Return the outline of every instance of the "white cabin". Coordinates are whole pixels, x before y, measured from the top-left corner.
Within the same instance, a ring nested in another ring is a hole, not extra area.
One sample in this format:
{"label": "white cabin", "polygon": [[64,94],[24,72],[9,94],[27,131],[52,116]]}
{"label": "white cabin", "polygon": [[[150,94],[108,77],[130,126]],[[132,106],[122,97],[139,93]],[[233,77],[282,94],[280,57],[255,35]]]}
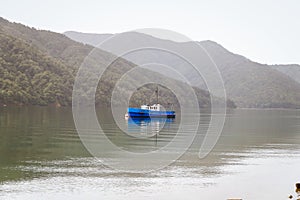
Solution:
{"label": "white cabin", "polygon": [[142,109],[156,111],[160,111],[161,109],[161,105],[159,104],[153,104],[152,106],[148,105],[142,105],[141,108]]}

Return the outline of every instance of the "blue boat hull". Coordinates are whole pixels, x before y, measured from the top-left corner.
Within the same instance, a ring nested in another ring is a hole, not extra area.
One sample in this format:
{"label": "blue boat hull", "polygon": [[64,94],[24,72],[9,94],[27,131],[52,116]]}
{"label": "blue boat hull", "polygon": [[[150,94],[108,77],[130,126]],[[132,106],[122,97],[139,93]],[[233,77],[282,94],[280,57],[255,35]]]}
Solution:
{"label": "blue boat hull", "polygon": [[175,118],[175,111],[154,111],[145,109],[135,108],[128,108],[128,113],[129,117],[134,118],[167,118]]}

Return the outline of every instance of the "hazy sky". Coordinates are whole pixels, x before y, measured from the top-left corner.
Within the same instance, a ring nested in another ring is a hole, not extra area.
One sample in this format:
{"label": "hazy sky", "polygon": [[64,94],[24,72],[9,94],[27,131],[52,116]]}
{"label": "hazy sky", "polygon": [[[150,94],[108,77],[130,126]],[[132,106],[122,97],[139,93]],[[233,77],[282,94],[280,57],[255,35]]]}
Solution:
{"label": "hazy sky", "polygon": [[117,33],[142,28],[160,28],[169,29],[181,33],[194,40],[212,40],[219,43],[229,50],[235,53],[241,54],[257,62],[274,64],[277,63],[296,63],[300,64],[300,0],[209,0],[204,1],[198,0],[183,0],[179,1],[173,0],[109,0],[105,1],[97,0],[74,1],[68,0],[53,0],[49,1],[37,0],[1,0],[0,15],[8,20],[18,22],[41,29],[45,29],[60,32],[71,30],[84,32],[103,33]]}

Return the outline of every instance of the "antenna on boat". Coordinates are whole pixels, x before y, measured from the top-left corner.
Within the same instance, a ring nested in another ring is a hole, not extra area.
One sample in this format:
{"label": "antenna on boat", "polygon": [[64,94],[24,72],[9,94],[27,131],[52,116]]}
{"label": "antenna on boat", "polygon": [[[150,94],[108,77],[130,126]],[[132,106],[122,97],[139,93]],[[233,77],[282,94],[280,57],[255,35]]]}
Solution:
{"label": "antenna on boat", "polygon": [[157,84],[156,93],[156,104],[158,104],[158,86]]}

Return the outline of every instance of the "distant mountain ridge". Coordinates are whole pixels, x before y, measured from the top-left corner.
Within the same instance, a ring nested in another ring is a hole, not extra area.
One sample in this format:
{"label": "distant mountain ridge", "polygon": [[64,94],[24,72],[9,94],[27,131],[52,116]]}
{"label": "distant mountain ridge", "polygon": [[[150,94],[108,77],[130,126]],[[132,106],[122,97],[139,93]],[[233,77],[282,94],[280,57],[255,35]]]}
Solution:
{"label": "distant mountain ridge", "polygon": [[[229,51],[217,43],[212,41],[203,41],[199,43],[211,57],[220,71],[224,82],[227,95],[231,99],[240,107],[247,108],[300,108],[300,102],[299,65],[264,65],[250,60],[240,55],[235,54]],[[134,47],[140,44],[162,44],[170,49],[187,49],[191,46],[191,42],[176,42],[168,40],[159,39],[149,35],[138,33],[127,33],[126,41],[119,40],[126,43],[125,45]],[[148,55],[142,53],[137,56],[125,58],[139,65],[139,58],[148,56],[150,61],[162,61],[169,66],[173,67],[174,69],[179,68],[183,69],[187,66],[177,60],[157,52],[148,52]],[[112,34],[92,34],[73,32],[65,32],[64,34],[69,37],[80,42],[96,46],[102,41],[112,36]],[[201,87],[205,89],[204,83],[198,80],[195,74],[187,72],[187,75],[194,85]],[[196,52],[191,52],[191,56],[205,57],[204,52],[193,55]],[[206,65],[205,61],[200,64]],[[117,41],[114,45],[118,45]]]}
{"label": "distant mountain ridge", "polygon": [[90,45],[95,46],[96,46],[108,38],[114,35],[115,34],[100,34],[94,33],[96,34],[90,33],[82,33],[74,31],[69,31],[62,33],[71,39],[75,41]]}
{"label": "distant mountain ridge", "polygon": [[287,75],[299,83],[300,83],[300,65],[295,64],[292,64],[288,65],[269,65],[273,68]]}

